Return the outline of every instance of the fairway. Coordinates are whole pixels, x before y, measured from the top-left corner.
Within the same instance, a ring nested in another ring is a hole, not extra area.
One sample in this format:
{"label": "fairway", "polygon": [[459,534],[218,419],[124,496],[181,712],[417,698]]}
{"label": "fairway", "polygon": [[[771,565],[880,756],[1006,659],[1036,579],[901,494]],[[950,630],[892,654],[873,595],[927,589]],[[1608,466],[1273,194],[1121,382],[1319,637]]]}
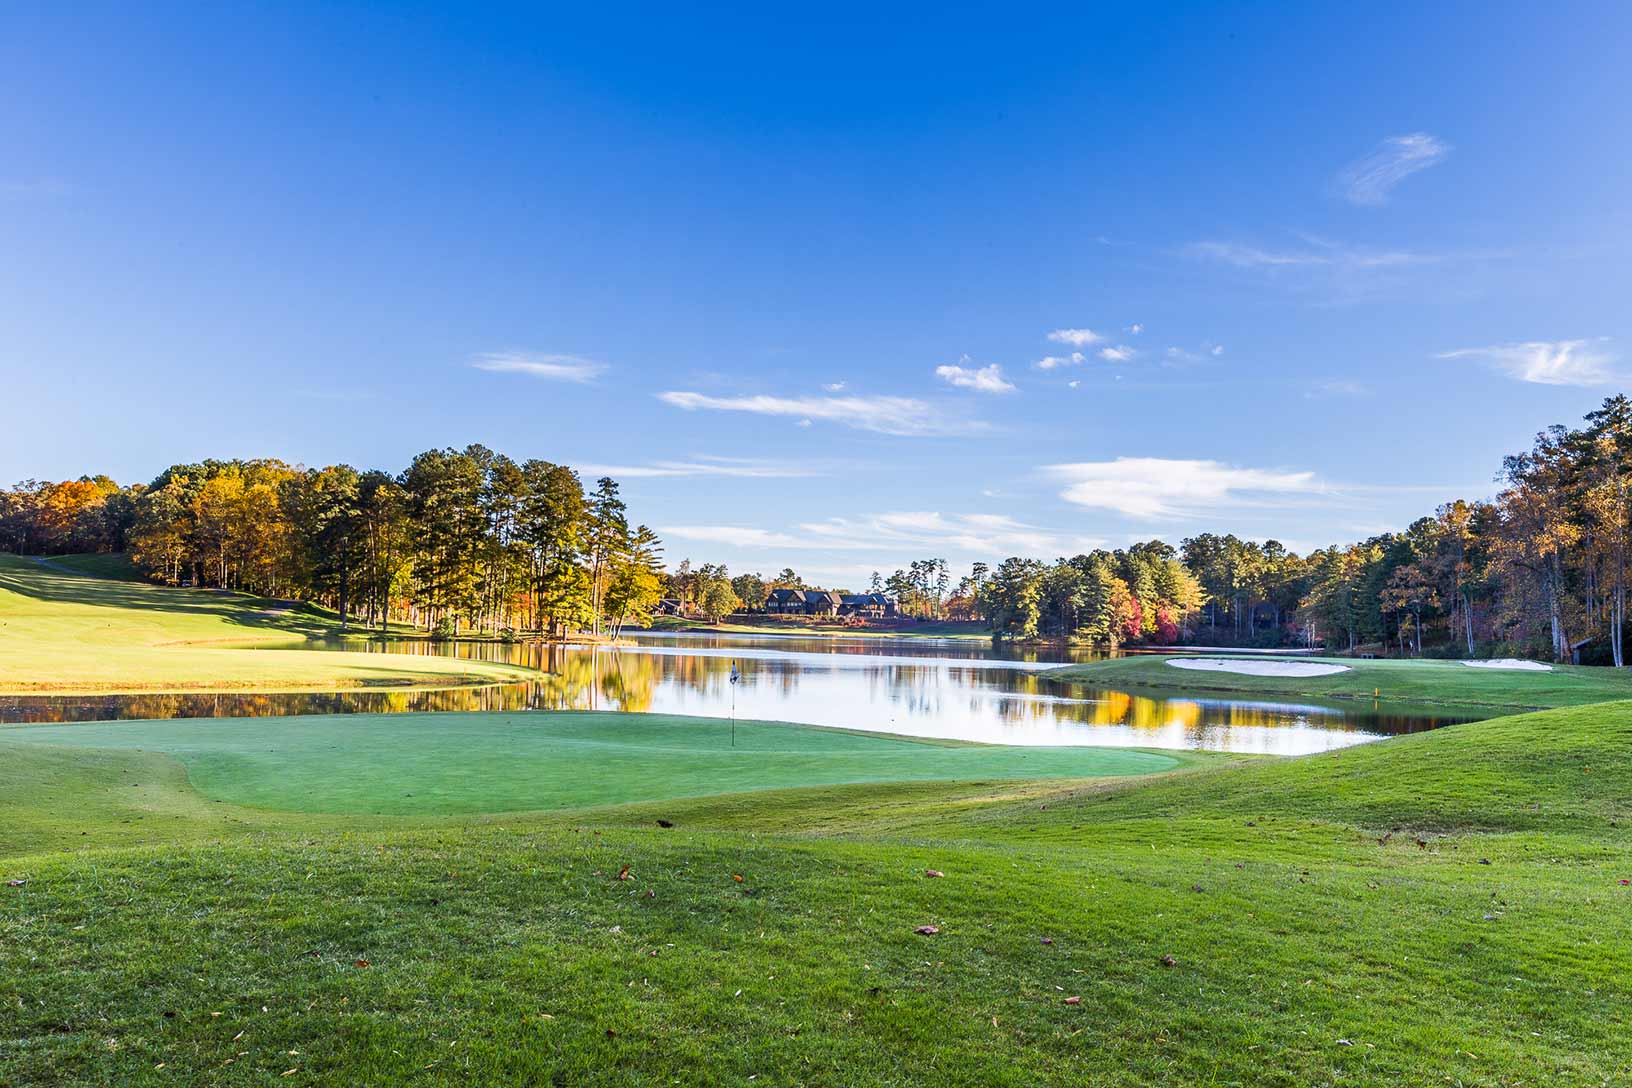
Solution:
{"label": "fairway", "polygon": [[[338,634],[338,623],[326,614],[240,593],[154,586],[136,578],[128,564],[116,556],[66,556],[45,560],[0,554],[0,694],[241,690],[266,692],[324,690],[364,687],[443,686],[514,681],[538,676],[534,670],[441,657],[243,648],[243,642],[281,641]],[[211,642],[240,644],[232,647],[207,645]]]}
{"label": "fairway", "polygon": [[163,753],[181,761],[192,787],[208,799],[254,808],[311,813],[407,815],[459,814],[573,808],[736,792],[864,782],[964,779],[1076,778],[1148,774],[1198,762],[1191,754],[1083,747],[1006,747],[952,744],[778,723],[737,722],[734,735],[724,720],[655,714],[521,712],[517,713],[367,714],[272,718],[192,719],[20,727],[0,730],[0,759],[10,745],[44,744]]}
{"label": "fairway", "polygon": [[[1050,679],[1089,686],[1122,689],[1159,688],[1169,692],[1224,692],[1295,697],[1378,699],[1410,704],[1435,704],[1512,709],[1545,709],[1632,698],[1632,671],[1559,665],[1546,672],[1471,668],[1455,660],[1379,660],[1299,656],[1293,661],[1343,666],[1345,671],[1319,676],[1265,676],[1175,668],[1167,663],[1178,656],[1140,654],[1061,667],[1044,674]],[[1237,659],[1262,664],[1262,655]],[[1230,659],[1229,653],[1207,655],[1209,659]]]}
{"label": "fairway", "polygon": [[[0,1081],[10,1085],[541,1084],[996,1085],[1526,1085],[1622,1083],[1632,1071],[1626,1024],[1632,974],[1632,839],[1632,704],[1617,703],[1473,723],[1317,756],[1101,781],[863,783],[659,801],[619,808],[476,818],[306,814],[237,807],[200,796],[182,772],[272,756],[306,780],[273,785],[260,768],[230,785],[290,805],[322,784],[386,799],[418,770],[368,718],[114,724],[0,730],[0,878],[0,949]],[[980,759],[1054,759],[1057,753],[942,747],[751,723],[738,734],[744,766],[781,769],[827,756],[864,775],[903,750],[950,773],[976,773]],[[608,752],[592,715],[448,715],[438,758],[452,760],[448,779],[503,760],[458,755],[488,735],[532,775],[573,741]],[[649,721],[641,758],[720,774],[724,723]],[[551,738],[532,749],[518,741],[526,728]]]}

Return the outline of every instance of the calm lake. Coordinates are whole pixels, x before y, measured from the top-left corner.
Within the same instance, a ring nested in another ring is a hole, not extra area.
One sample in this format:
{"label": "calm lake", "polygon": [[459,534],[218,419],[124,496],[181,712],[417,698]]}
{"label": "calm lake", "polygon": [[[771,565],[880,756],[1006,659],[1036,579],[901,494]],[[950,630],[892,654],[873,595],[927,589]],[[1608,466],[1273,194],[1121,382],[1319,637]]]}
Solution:
{"label": "calm lake", "polygon": [[[593,709],[778,720],[949,739],[1020,745],[1100,745],[1198,749],[1291,755],[1311,753],[1472,719],[1436,709],[1375,704],[1368,701],[1288,702],[1195,697],[1146,688],[1128,692],[1084,687],[1047,679],[1042,673],[1063,663],[1092,659],[1090,652],[994,649],[986,642],[864,638],[851,639],[640,633],[619,647],[404,642],[352,643],[345,648],[456,656],[529,665],[550,673],[535,681],[461,690],[282,694],[185,694],[0,697],[0,721],[20,722],[445,710]],[[301,643],[314,649],[340,649],[320,643]],[[729,682],[735,664],[740,682]]]}

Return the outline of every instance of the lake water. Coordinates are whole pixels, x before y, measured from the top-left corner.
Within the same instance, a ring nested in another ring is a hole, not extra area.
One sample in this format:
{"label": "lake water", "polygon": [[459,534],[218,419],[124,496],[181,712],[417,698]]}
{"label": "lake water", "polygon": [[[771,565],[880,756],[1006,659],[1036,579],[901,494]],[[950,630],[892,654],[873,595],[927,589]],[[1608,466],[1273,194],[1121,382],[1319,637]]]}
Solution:
{"label": "lake water", "polygon": [[[1150,689],[1119,691],[1065,684],[1042,675],[1062,663],[1092,659],[1090,652],[992,648],[987,642],[859,638],[845,639],[726,635],[666,635],[641,633],[622,646],[545,646],[532,644],[389,642],[347,647],[519,663],[547,670],[548,675],[527,682],[447,691],[355,691],[277,695],[195,694],[0,697],[0,721],[13,722],[365,712],[555,709],[614,710],[789,721],[928,737],[1020,745],[1113,745],[1302,755],[1469,719],[1435,710],[1347,700],[1286,702],[1190,696]],[[729,682],[735,664],[740,682]]]}

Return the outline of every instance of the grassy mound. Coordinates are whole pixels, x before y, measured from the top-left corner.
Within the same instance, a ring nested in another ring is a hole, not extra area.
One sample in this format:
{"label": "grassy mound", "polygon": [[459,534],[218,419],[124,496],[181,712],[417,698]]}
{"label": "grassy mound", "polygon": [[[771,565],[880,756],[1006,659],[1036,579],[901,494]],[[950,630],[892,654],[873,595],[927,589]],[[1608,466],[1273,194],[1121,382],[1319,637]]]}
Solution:
{"label": "grassy mound", "polygon": [[1000,1085],[1606,1084],[1632,1075],[1632,887],[1632,772],[1626,759],[1632,703],[1477,722],[1324,755],[1089,784],[1032,781],[834,785],[545,815],[468,818],[284,814],[208,800],[188,785],[174,756],[128,748],[100,753],[11,739],[0,763],[0,825],[32,812],[40,831],[91,847],[1,862],[0,925],[0,1084],[418,1083]]}
{"label": "grassy mound", "polygon": [[140,581],[120,556],[67,556],[44,560],[0,554],[0,694],[71,692],[238,690],[275,691],[326,690],[362,686],[447,685],[519,679],[536,674],[521,668],[434,657],[212,647],[206,643],[288,639],[335,634],[333,620],[281,602],[213,590],[163,588]]}
{"label": "grassy mound", "polygon": [[524,712],[357,715],[118,722],[0,729],[0,754],[33,743],[170,754],[182,762],[193,787],[206,798],[257,808],[307,812],[397,814],[485,813],[599,806],[642,800],[839,783],[982,778],[1094,777],[1166,771],[1203,758],[1189,753],[1079,747],[1006,747],[954,744],[778,723],[738,722],[734,730],[723,720],[658,714]]}
{"label": "grassy mound", "polygon": [[1314,677],[1259,676],[1183,669],[1168,665],[1168,655],[1139,655],[1067,666],[1045,673],[1051,679],[1097,687],[1126,688],[1158,688],[1171,692],[1224,692],[1291,697],[1380,699],[1413,704],[1440,704],[1517,709],[1542,709],[1632,698],[1632,671],[1559,665],[1547,672],[1472,668],[1455,661],[1301,658],[1297,659],[1347,666],[1346,672]]}

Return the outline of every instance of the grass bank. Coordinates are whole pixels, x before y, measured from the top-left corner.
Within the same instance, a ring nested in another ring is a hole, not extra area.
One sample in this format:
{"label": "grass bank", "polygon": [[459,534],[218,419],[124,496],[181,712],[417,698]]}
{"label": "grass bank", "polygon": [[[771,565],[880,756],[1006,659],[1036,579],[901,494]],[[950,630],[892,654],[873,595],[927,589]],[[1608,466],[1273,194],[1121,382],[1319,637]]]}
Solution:
{"label": "grass bank", "polygon": [[521,679],[537,674],[523,668],[436,657],[294,650],[229,648],[208,643],[274,641],[337,635],[334,619],[279,602],[216,590],[163,588],[138,580],[120,556],[59,556],[48,560],[0,554],[0,694],[205,691],[212,690],[295,691],[394,686],[447,686]]}
{"label": "grass bank", "polygon": [[[1514,709],[1544,709],[1632,698],[1632,671],[1590,667],[1558,666],[1547,672],[1473,668],[1456,661],[1358,659],[1298,657],[1297,662],[1318,662],[1344,666],[1344,672],[1312,677],[1276,677],[1181,669],[1166,663],[1176,658],[1165,655],[1136,655],[1061,667],[1044,674],[1051,679],[1114,689],[1159,688],[1169,692],[1221,692],[1299,698],[1379,699],[1402,703]],[[1228,652],[1206,656],[1229,659]],[[1262,657],[1241,660],[1262,663]]]}
{"label": "grass bank", "polygon": [[[189,750],[83,749],[10,730],[0,768],[0,825],[34,819],[36,851],[1,863],[0,928],[0,1082],[8,1084],[466,1084],[470,1083],[870,1085],[1528,1085],[1617,1083],[1632,1076],[1632,887],[1632,702],[1483,721],[1303,759],[1209,765],[1146,778],[829,784],[546,814],[362,816],[273,811],[210,798],[189,775]],[[393,763],[392,782],[407,789],[427,779]],[[381,789],[360,774],[348,776],[359,794]],[[280,723],[260,722],[271,748]]]}

